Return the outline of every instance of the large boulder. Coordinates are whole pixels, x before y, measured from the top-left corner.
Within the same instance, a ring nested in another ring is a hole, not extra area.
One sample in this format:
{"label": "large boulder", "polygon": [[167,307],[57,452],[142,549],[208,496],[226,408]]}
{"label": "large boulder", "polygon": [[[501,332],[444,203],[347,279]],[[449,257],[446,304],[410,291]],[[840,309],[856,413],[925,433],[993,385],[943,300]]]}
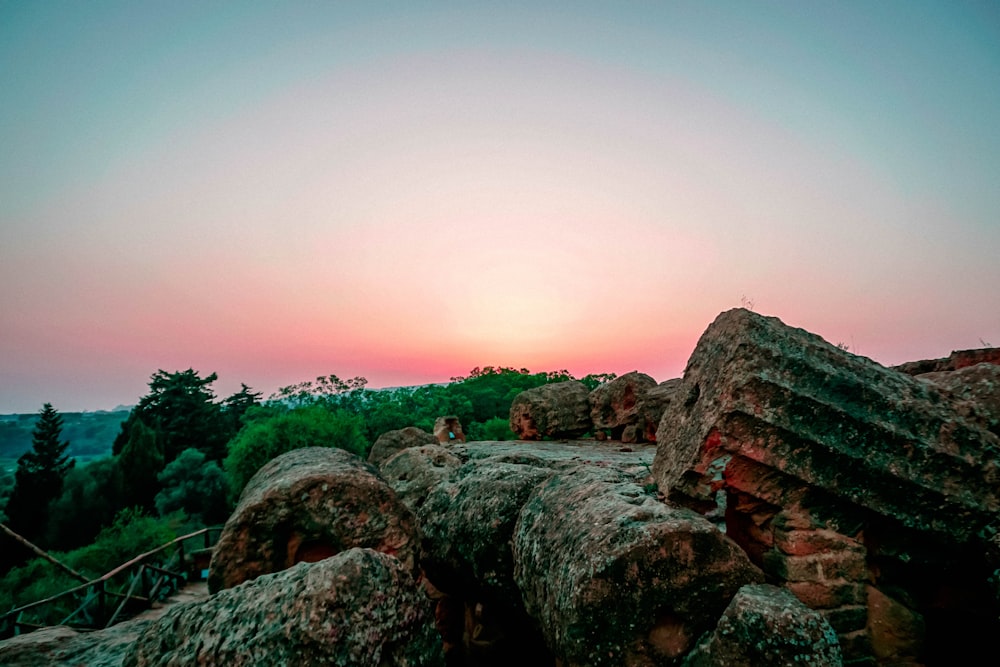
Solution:
{"label": "large boulder", "polygon": [[642,439],[648,442],[656,442],[657,430],[663,415],[667,408],[677,395],[677,391],[682,381],[679,377],[663,382],[649,389],[641,396],[637,407],[643,428]]}
{"label": "large boulder", "polygon": [[548,655],[543,641],[526,613],[515,581],[511,539],[522,507],[535,487],[552,473],[546,462],[536,457],[522,456],[518,462],[509,462],[503,457],[470,461],[432,489],[418,511],[421,539],[420,562],[427,578],[437,590],[449,597],[440,606],[454,611],[445,615],[453,621],[451,627],[442,627],[442,633],[464,658],[464,664],[477,665],[543,664]]}
{"label": "large boulder", "polygon": [[413,512],[417,512],[426,499],[431,490],[439,483],[451,477],[462,464],[461,460],[447,448],[434,444],[404,449],[385,461],[380,468],[381,474],[394,490],[401,501]]}
{"label": "large boulder", "polygon": [[957,411],[967,419],[977,422],[995,434],[1000,435],[1000,364],[981,363],[970,366],[964,366],[956,370],[935,372],[918,375],[919,379],[929,381],[945,390],[954,403]]}
{"label": "large boulder", "polygon": [[521,440],[538,440],[543,437],[562,438],[578,437],[591,430],[593,426],[590,414],[589,392],[583,383],[576,380],[549,384],[523,391],[514,398],[510,410],[510,428]]}
{"label": "large boulder", "polygon": [[226,665],[230,667],[265,665],[325,665],[349,667],[410,667],[444,665],[440,639],[435,631],[430,604],[406,567],[393,557],[373,550],[353,548],[316,563],[302,563],[279,573],[259,577],[236,587],[219,592],[204,601],[178,605],[144,630],[123,660],[123,667],[178,667],[202,665]]}
{"label": "large boulder", "polygon": [[726,609],[713,632],[684,660],[683,667],[759,667],[765,665],[769,667],[841,667],[843,661],[837,635],[823,616],[807,607],[786,590],[768,585],[749,585],[740,589]]}
{"label": "large boulder", "polygon": [[120,667],[125,654],[150,622],[145,620],[135,620],[117,624],[106,629],[92,632],[80,632],[65,626],[53,626],[0,641],[0,665],[23,667]]}
{"label": "large boulder", "polygon": [[917,375],[935,372],[952,371],[982,363],[1000,365],[1000,348],[988,347],[976,349],[953,351],[948,357],[944,358],[909,362],[893,367],[894,370],[912,375]]}
{"label": "large boulder", "polygon": [[565,667],[668,664],[690,649],[696,638],[713,625],[741,585],[763,581],[763,574],[753,566],[739,547],[695,512],[667,505],[628,475],[609,469],[585,467],[555,475],[537,487],[523,508],[513,538],[515,577],[527,610],[537,622],[553,654]]}
{"label": "large boulder", "polygon": [[962,418],[942,392],[932,385],[844,351],[803,330],[785,326],[780,320],[739,309],[722,313],[706,330],[689,360],[678,400],[673,401],[661,419],[653,471],[662,492],[710,501],[720,488],[741,491],[780,507],[801,502],[832,514],[845,503],[891,519],[893,523],[917,530],[938,532],[960,542],[973,539],[996,520],[1000,504],[1000,437]]}
{"label": "large boulder", "polygon": [[417,427],[410,426],[403,429],[393,430],[382,434],[374,443],[368,457],[368,462],[373,465],[379,466],[398,452],[408,448],[435,443],[437,442],[435,436]]}
{"label": "large boulder", "polygon": [[371,548],[395,556],[411,571],[415,570],[418,545],[414,516],[374,468],[348,452],[332,448],[303,448],[286,453],[272,460],[253,476],[244,490],[235,510],[225,525],[213,553],[208,581],[211,592],[231,587],[264,574],[280,571],[302,561],[316,561],[353,547]]}
{"label": "large boulder", "polygon": [[[594,429],[609,429],[613,439],[634,442],[644,433],[644,426],[639,408],[639,404],[644,394],[658,385],[653,378],[637,371],[633,371],[600,385],[590,393],[591,417]],[[630,438],[622,438],[627,427],[633,427],[629,430]]]}

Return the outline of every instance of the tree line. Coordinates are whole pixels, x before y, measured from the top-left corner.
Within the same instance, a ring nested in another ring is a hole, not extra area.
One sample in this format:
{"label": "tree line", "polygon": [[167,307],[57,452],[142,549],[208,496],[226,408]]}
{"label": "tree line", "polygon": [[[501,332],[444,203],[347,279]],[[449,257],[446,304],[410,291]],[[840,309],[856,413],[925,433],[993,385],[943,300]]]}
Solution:
{"label": "tree line", "polygon": [[[343,380],[332,374],[283,388],[266,398],[245,384],[235,394],[218,400],[212,388],[217,374],[202,375],[193,369],[171,372],[159,370],[151,376],[148,393],[137,401],[111,445],[112,455],[79,467],[66,453],[70,443],[62,438],[62,417],[50,403],[43,406],[33,432],[32,448],[19,458],[13,486],[0,514],[0,520],[28,540],[45,549],[66,554],[71,561],[85,551],[97,576],[102,565],[112,568],[119,562],[98,563],[93,557],[94,545],[131,533],[138,537],[127,540],[137,551],[157,544],[139,544],[143,535],[154,541],[225,521],[248,479],[272,457],[302,446],[336,446],[364,457],[380,434],[413,425],[431,431],[436,417],[456,414],[470,439],[499,440],[514,438],[507,421],[511,402],[519,392],[548,383],[575,379],[567,370],[533,373],[526,369],[486,366],[444,384],[381,390],[368,389],[364,377]],[[35,562],[24,568],[30,552],[0,534],[0,575],[12,570],[0,583],[0,609],[28,601],[23,594],[45,566]],[[588,375],[580,380],[591,388],[615,377],[608,373]]]}

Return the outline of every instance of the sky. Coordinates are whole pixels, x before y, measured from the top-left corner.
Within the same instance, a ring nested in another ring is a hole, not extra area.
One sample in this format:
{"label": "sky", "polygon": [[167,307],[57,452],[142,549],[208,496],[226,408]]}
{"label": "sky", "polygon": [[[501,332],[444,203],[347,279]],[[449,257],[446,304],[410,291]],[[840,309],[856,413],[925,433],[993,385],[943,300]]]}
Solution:
{"label": "sky", "polygon": [[721,311],[746,305],[887,365],[1000,343],[1000,9],[996,2],[485,2],[81,2],[0,0],[0,413],[35,412],[47,401],[63,412],[135,404],[157,369],[217,372],[216,395],[233,394],[243,382],[264,393],[322,375],[365,376],[373,388],[439,382],[488,364],[585,373],[643,371],[660,381],[679,376],[701,333]]}

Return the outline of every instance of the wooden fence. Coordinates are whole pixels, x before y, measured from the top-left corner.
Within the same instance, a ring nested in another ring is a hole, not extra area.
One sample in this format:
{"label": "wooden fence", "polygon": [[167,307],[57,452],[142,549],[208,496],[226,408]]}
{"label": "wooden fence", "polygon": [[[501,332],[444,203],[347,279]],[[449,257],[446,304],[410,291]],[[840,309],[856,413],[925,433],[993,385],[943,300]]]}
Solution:
{"label": "wooden fence", "polygon": [[[153,550],[135,557],[98,578],[67,590],[54,596],[13,609],[0,616],[0,639],[46,627],[53,624],[29,620],[31,616],[57,604],[71,602],[74,610],[57,624],[88,630],[105,628],[151,606],[158,597],[180,588],[191,579],[200,579],[202,564],[197,556],[210,549],[217,541],[222,527],[210,527],[179,537]],[[198,546],[193,549],[188,543],[199,539]]]}

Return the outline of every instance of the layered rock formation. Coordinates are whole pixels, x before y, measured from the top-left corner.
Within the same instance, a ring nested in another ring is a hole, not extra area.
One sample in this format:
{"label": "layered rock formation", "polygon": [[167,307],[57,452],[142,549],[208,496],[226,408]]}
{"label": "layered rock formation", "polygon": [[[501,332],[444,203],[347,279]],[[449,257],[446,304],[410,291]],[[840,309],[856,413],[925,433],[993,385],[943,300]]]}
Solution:
{"label": "layered rock formation", "polygon": [[209,587],[212,592],[231,587],[261,575],[286,569],[298,562],[320,560],[353,547],[371,548],[395,556],[411,571],[415,569],[418,545],[413,515],[375,469],[346,451],[330,448],[306,448],[291,451],[272,460],[253,476],[243,492],[236,508],[224,527],[210,564]]}
{"label": "layered rock formation", "polygon": [[830,345],[817,336],[745,310],[724,312],[704,333],[690,359],[676,398],[664,414],[657,433],[658,449],[653,471],[661,490],[671,498],[706,512],[724,510],[727,533],[772,577],[822,613],[837,630],[848,658],[866,659],[874,654],[865,584],[870,582],[925,619],[929,639],[925,655],[909,658],[938,658],[947,636],[962,637],[966,649],[996,629],[996,601],[988,598],[985,539],[994,534],[1000,506],[999,439],[979,422],[965,418],[945,391]]}
{"label": "layered rock formation", "polygon": [[652,377],[634,370],[601,385],[594,389],[589,396],[593,428],[600,430],[608,429],[613,439],[628,443],[638,442],[645,431],[645,421],[640,411],[639,403],[644,394],[656,387],[657,383]]}

